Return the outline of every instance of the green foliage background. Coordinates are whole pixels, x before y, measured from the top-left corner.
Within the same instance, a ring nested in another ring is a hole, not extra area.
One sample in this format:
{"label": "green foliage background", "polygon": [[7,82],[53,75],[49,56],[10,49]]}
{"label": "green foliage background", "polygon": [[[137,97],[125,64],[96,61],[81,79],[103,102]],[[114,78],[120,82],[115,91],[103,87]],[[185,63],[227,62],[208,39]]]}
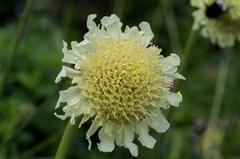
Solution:
{"label": "green foliage background", "polygon": [[[123,23],[130,26],[137,25],[142,21],[148,21],[151,25],[155,36],[153,42],[163,49],[163,55],[169,55],[172,51],[182,57],[192,23],[192,8],[189,1],[185,0],[181,1],[175,0],[168,1],[162,0],[107,0],[103,1],[95,0],[67,1],[49,0],[33,0],[30,13],[18,48],[8,77],[0,100],[0,159],[24,159],[42,157],[53,158],[60,140],[67,121],[62,121],[53,116],[55,104],[58,98],[58,91],[68,87],[69,80],[64,80],[63,84],[57,85],[53,82],[61,68],[62,48],[62,40],[69,42],[75,40],[79,42],[83,39],[83,35],[87,31],[86,20],[88,15],[94,13],[98,15],[97,21],[103,16],[115,13],[120,17]],[[188,80],[181,82],[180,88],[183,95],[183,102],[179,108],[174,108],[165,112],[172,127],[164,134],[158,134],[153,131],[149,132],[158,140],[153,150],[139,146],[139,159],[155,159],[159,158],[168,159],[188,159],[217,158],[235,159],[240,158],[240,124],[239,119],[240,107],[240,49],[239,44],[232,48],[232,52],[224,96],[217,127],[212,127],[208,123],[212,107],[218,69],[221,60],[226,52],[211,44],[209,40],[201,37],[197,31],[194,40],[186,68],[183,74]],[[17,0],[0,0],[0,51],[0,78],[1,80],[16,37],[19,19],[24,8],[25,1]],[[90,124],[86,123],[82,128],[77,130],[69,152],[69,159],[106,159],[110,158],[119,159],[133,158],[126,149],[118,147],[111,153],[103,153],[98,151],[96,145],[88,152],[85,134]],[[98,142],[96,133],[92,138],[94,144]]]}

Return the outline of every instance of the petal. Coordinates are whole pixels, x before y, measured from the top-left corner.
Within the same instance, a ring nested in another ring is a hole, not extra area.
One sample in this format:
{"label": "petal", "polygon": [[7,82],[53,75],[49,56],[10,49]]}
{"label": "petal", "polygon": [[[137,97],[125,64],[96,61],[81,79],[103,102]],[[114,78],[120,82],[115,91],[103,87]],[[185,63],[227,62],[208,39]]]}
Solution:
{"label": "petal", "polygon": [[129,28],[127,25],[125,32],[125,36],[126,34],[127,38],[132,39],[138,41],[136,40],[141,40],[142,39],[142,35],[140,31],[139,31],[137,27],[134,27],[136,26]]}
{"label": "petal", "polygon": [[95,115],[96,115],[96,111],[94,111],[90,105],[88,105],[90,104],[84,101],[81,101],[80,103],[81,107],[79,108],[78,109],[79,112],[83,114],[84,114],[84,115],[79,125],[79,129],[80,128],[82,124],[83,124],[87,121],[92,117]]}
{"label": "petal", "polygon": [[81,41],[83,42],[78,43],[75,41],[74,40],[71,44],[73,50],[75,54],[82,58],[85,58],[85,54],[88,53],[93,53],[95,50],[90,41],[85,39],[86,40]]}
{"label": "petal", "polygon": [[176,73],[175,76],[175,78],[185,80],[186,78],[180,74],[178,73]]}
{"label": "petal", "polygon": [[100,126],[95,122],[93,122],[86,134],[86,139],[87,139],[89,144],[88,147],[89,151],[91,149],[91,145],[92,145],[90,138],[98,129]]}
{"label": "petal", "polygon": [[94,21],[92,21],[96,18],[96,14],[92,14],[88,16],[87,21],[87,27],[89,30],[93,29],[97,29],[97,27]]}
{"label": "petal", "polygon": [[170,104],[174,106],[178,107],[180,103],[182,100],[182,96],[180,92],[175,93],[169,92],[167,95],[167,99]]}
{"label": "petal", "polygon": [[63,46],[64,46],[62,50],[62,51],[64,55],[64,56],[62,60],[64,62],[72,64],[75,64],[75,61],[78,57],[71,51],[73,50],[68,50],[67,48],[67,44],[64,40],[63,42]]}
{"label": "petal", "polygon": [[138,156],[138,148],[136,144],[132,143],[127,143],[126,146],[130,151],[133,156],[136,157]]}
{"label": "petal", "polygon": [[105,33],[106,31],[102,29],[99,29],[99,28],[93,20],[96,18],[96,14],[91,14],[93,15],[89,15],[87,21],[87,27],[89,30],[84,36],[85,41],[86,39],[92,42],[101,40],[105,37],[106,33]]}
{"label": "petal", "polygon": [[130,127],[129,126],[125,126],[124,129],[124,142],[125,144],[133,141],[134,137],[134,133]]}
{"label": "petal", "polygon": [[106,28],[108,35],[115,37],[119,37],[117,36],[122,35],[122,31],[121,30],[122,24],[120,20],[116,15],[113,14],[109,17],[106,16],[101,19],[101,23],[103,27],[104,26]]}
{"label": "petal", "polygon": [[70,120],[70,124],[73,125],[74,125],[76,121],[75,120],[75,115],[73,113]]}
{"label": "petal", "polygon": [[58,115],[55,111],[54,115],[60,119],[63,120],[64,120],[69,116],[66,114],[62,115]]}
{"label": "petal", "polygon": [[81,73],[81,72],[71,68],[64,66],[63,66],[61,71],[60,72],[57,76],[55,80],[55,84],[56,83],[60,82],[63,77],[66,77],[73,78],[77,76],[78,77]]}
{"label": "petal", "polygon": [[61,103],[61,99],[60,96],[56,104],[55,109],[59,108]]}
{"label": "petal", "polygon": [[139,136],[138,139],[142,145],[152,149],[154,146],[156,142],[156,141],[153,137],[148,134],[149,133],[149,129],[147,124],[145,123],[141,123],[143,124],[140,124]]}
{"label": "petal", "polygon": [[77,104],[80,100],[80,96],[79,98],[81,90],[76,86],[72,87],[69,88],[69,89],[62,91],[59,92],[60,97],[59,98],[62,103],[67,101],[68,105],[73,105]]}
{"label": "petal", "polygon": [[105,132],[104,128],[102,128],[99,132],[99,138],[101,142],[98,144],[97,145],[99,150],[105,152],[111,152],[113,151],[115,146],[114,143],[114,139]]}
{"label": "petal", "polygon": [[179,66],[180,64],[180,57],[179,59],[178,55],[174,54],[169,55],[171,56],[166,57],[164,61],[165,61],[168,66]]}
{"label": "petal", "polygon": [[78,127],[79,129],[82,125],[83,124],[89,120],[91,116],[87,115],[84,115]]}
{"label": "petal", "polygon": [[133,156],[137,157],[138,155],[138,148],[136,144],[132,143],[132,142],[134,138],[134,133],[130,127],[126,126],[124,128],[124,147],[128,148]]}
{"label": "petal", "polygon": [[147,22],[141,22],[139,26],[142,31],[144,32],[143,39],[146,45],[148,45],[152,39],[154,35],[152,31],[149,23]]}
{"label": "petal", "polygon": [[147,121],[148,125],[149,125],[159,133],[162,133],[167,131],[167,130],[170,126],[170,125],[163,115],[160,110],[156,110],[155,114],[152,114],[154,115],[150,117]]}

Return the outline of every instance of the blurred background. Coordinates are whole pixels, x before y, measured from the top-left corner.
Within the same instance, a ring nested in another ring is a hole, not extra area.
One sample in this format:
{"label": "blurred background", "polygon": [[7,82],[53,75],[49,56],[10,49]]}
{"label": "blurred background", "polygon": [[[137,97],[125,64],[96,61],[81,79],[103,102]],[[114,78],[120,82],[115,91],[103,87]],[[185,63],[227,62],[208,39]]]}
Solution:
{"label": "blurred background", "polygon": [[[178,86],[182,93],[183,99],[181,106],[164,112],[171,124],[170,130],[163,134],[158,134],[153,131],[149,132],[158,140],[153,150],[142,146],[136,141],[139,146],[139,159],[200,159],[204,158],[211,159],[240,159],[240,124],[239,120],[240,110],[240,48],[238,43],[231,51],[232,55],[226,55],[230,50],[222,50],[199,35],[199,32],[190,32],[193,20],[192,15],[193,9],[188,0],[107,0],[30,0],[26,1],[20,0],[0,0],[0,77],[1,81],[0,102],[0,159],[23,159],[52,158],[55,154],[67,121],[62,121],[54,116],[54,108],[58,98],[58,91],[68,87],[70,80],[66,78],[61,84],[55,85],[54,80],[61,68],[62,48],[62,40],[80,42],[87,31],[86,20],[88,15],[94,13],[98,15],[97,22],[104,16],[114,13],[120,17],[123,23],[132,26],[136,26],[142,21],[149,21],[155,36],[152,42],[163,49],[163,55],[168,55],[172,52],[177,53],[181,58],[185,58],[182,73],[188,80],[181,81]],[[69,152],[68,159],[120,159],[133,158],[127,149],[117,146],[112,153],[103,153],[98,151],[96,144],[98,140],[97,133],[92,137],[93,145],[92,149],[88,152],[85,135],[91,123],[87,123],[77,130]],[[219,66],[225,58],[229,59],[229,67],[226,82],[226,88],[216,124],[209,124],[209,119],[211,115],[215,88]],[[28,12],[23,14],[26,2],[28,5]],[[184,53],[189,52],[187,59]]]}

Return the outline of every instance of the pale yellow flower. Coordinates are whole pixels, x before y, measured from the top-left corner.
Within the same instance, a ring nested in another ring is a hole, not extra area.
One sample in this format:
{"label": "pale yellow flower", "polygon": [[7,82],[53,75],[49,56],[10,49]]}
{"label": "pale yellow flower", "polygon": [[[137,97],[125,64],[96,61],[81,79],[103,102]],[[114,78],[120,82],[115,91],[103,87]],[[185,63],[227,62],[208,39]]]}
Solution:
{"label": "pale yellow flower", "polygon": [[204,37],[210,38],[213,43],[218,44],[221,48],[231,47],[234,45],[236,40],[240,40],[240,0],[191,0],[191,5],[197,8],[198,9],[193,12],[194,20],[194,25],[193,29],[197,30],[199,29]]}
{"label": "pale yellow flower", "polygon": [[55,82],[59,82],[64,77],[68,77],[72,79],[72,86],[68,89],[60,92],[60,96],[55,108],[59,108],[61,103],[67,103],[63,108],[64,115],[55,115],[63,120],[69,117],[71,124],[75,124],[75,118],[83,116],[81,121],[79,127],[91,118],[93,123],[87,132],[86,137],[89,143],[89,150],[91,147],[91,142],[90,137],[100,128],[98,135],[101,142],[97,144],[99,150],[105,152],[110,152],[114,150],[115,144],[121,146],[128,148],[133,156],[138,156],[138,149],[137,145],[133,143],[134,137],[134,133],[138,135],[138,139],[141,144],[149,148],[153,148],[156,141],[153,137],[149,135],[149,126],[160,133],[164,132],[169,128],[169,124],[162,113],[162,109],[167,109],[172,105],[178,107],[182,99],[180,92],[175,93],[170,92],[174,79],[184,79],[184,77],[177,73],[177,67],[180,63],[180,59],[175,53],[167,57],[160,55],[161,49],[154,46],[150,42],[153,36],[149,23],[145,22],[140,23],[140,30],[136,27],[127,27],[122,31],[122,24],[116,15],[112,15],[108,17],[102,17],[100,25],[96,25],[93,20],[97,15],[89,15],[87,22],[87,26],[89,30],[84,36],[84,40],[79,43],[75,41],[71,42],[71,50],[67,50],[67,43],[63,43],[64,47],[63,49],[64,57],[62,61],[66,63],[73,64],[74,68],[63,66],[61,71],[57,77]]}

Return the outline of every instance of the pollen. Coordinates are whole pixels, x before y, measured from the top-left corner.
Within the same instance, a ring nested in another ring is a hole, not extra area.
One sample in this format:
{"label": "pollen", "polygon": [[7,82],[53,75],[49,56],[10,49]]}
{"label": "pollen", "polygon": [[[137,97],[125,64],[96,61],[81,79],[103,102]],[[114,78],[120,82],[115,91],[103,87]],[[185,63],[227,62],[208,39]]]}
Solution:
{"label": "pollen", "polygon": [[112,122],[125,123],[133,123],[149,116],[154,107],[155,103],[161,99],[162,89],[160,89],[168,86],[167,82],[163,80],[162,75],[161,67],[159,64],[160,54],[157,54],[153,47],[146,47],[142,44],[130,39],[121,38],[113,39],[111,38],[96,45],[96,52],[92,54],[90,53],[86,56],[85,64],[82,64],[84,71],[82,78],[85,81],[82,90],[81,96],[90,102],[95,108],[97,112],[101,114],[101,117],[106,120],[111,120]]}

